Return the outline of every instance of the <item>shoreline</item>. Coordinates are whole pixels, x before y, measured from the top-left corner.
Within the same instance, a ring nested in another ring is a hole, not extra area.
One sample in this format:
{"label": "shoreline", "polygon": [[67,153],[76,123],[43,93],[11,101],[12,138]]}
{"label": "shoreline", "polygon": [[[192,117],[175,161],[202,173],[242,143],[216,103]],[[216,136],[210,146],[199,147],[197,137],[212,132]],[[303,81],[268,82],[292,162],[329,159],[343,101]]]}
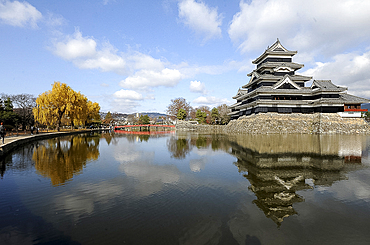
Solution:
{"label": "shoreline", "polygon": [[28,135],[16,136],[6,137],[3,145],[1,141],[0,142],[0,157],[3,157],[9,153],[17,147],[21,145],[26,144],[33,141],[47,139],[62,136],[85,133],[106,131],[106,129],[93,129],[91,130],[89,129],[87,130],[66,131],[60,132],[40,133],[41,134]]}

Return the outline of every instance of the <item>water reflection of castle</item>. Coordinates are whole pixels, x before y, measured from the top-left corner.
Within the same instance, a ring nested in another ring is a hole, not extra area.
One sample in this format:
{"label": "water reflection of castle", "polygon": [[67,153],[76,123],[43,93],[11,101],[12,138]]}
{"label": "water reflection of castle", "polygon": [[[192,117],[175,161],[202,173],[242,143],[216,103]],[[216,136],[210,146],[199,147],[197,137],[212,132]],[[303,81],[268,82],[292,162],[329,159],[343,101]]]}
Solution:
{"label": "water reflection of castle", "polygon": [[304,198],[295,192],[313,188],[316,186],[329,186],[338,181],[347,179],[346,175],[349,171],[364,167],[361,163],[362,147],[364,138],[360,136],[336,135],[332,136],[312,135],[249,135],[247,136],[235,136],[231,143],[232,150],[232,154],[236,156],[238,160],[235,164],[238,168],[250,182],[249,189],[256,195],[257,199],[253,201],[265,214],[269,218],[273,220],[279,226],[284,218],[288,217],[297,213],[293,207],[294,203],[305,201]]}

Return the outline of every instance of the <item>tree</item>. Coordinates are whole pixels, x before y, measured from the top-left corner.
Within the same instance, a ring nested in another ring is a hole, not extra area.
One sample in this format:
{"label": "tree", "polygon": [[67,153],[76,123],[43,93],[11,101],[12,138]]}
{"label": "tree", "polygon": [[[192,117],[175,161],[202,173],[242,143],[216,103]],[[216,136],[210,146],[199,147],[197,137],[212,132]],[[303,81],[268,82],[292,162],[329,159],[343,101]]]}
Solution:
{"label": "tree", "polygon": [[211,117],[210,108],[207,106],[201,106],[197,108],[199,109],[203,112],[204,112],[206,116],[205,117],[205,121],[206,123],[210,123],[211,121]]}
{"label": "tree", "polygon": [[113,122],[113,118],[111,113],[109,110],[105,117],[103,121],[102,120],[103,124],[109,124]]}
{"label": "tree", "polygon": [[100,106],[97,102],[93,102],[89,101],[87,103],[87,113],[86,118],[85,125],[88,123],[99,122],[100,120]]}
{"label": "tree", "polygon": [[18,121],[18,116],[13,110],[13,105],[11,100],[9,96],[3,103],[3,106],[1,102],[0,115],[0,121],[1,121],[5,124],[3,125],[13,126],[13,127],[17,125]]}
{"label": "tree", "polygon": [[185,110],[187,116],[188,114],[189,116],[190,108],[191,108],[190,103],[186,102],[186,100],[185,99],[180,97],[181,98],[178,98],[171,100],[171,104],[167,106],[167,112],[172,118],[176,118],[177,115],[179,110],[181,109]]}
{"label": "tree", "polygon": [[197,110],[192,107],[190,107],[190,114],[189,115],[190,119],[196,119],[196,112]]}
{"label": "tree", "polygon": [[59,132],[63,116],[65,119],[66,117],[70,119],[72,125],[75,123],[82,124],[86,124],[88,121],[99,117],[99,112],[100,108],[99,104],[88,101],[86,97],[79,92],[77,93],[64,83],[54,82],[53,86],[51,91],[47,91],[40,95],[36,100],[37,107],[33,109],[34,116],[37,121],[43,124],[56,126],[56,127]]}
{"label": "tree", "polygon": [[230,120],[230,116],[228,114],[230,111],[227,105],[225,104],[223,104],[217,107],[219,113],[220,119],[220,123],[223,124],[227,124]]}
{"label": "tree", "polygon": [[211,116],[212,122],[213,124],[217,124],[217,123],[219,119],[219,113],[217,108],[213,108],[211,112]]}
{"label": "tree", "polygon": [[206,120],[207,115],[204,111],[203,113],[199,108],[196,113],[196,116],[198,123],[204,123]]}
{"label": "tree", "polygon": [[72,128],[76,125],[84,125],[87,119],[88,112],[88,108],[87,103],[88,105],[88,99],[83,95],[79,92],[76,92],[72,90],[70,96],[70,102],[67,109],[66,114],[70,121]]}
{"label": "tree", "polygon": [[141,115],[139,119],[139,123],[142,124],[149,124],[150,123],[150,119],[148,115]]}
{"label": "tree", "polygon": [[177,114],[177,118],[180,120],[184,120],[185,119],[187,115],[185,110],[183,109],[179,109],[178,113]]}
{"label": "tree", "polygon": [[26,127],[34,124],[34,116],[32,111],[33,109],[36,105],[36,99],[33,95],[29,94],[19,94],[17,95],[12,95],[11,97],[12,101],[15,106],[14,111],[18,116],[19,118],[19,122],[22,126],[22,130],[25,130]]}
{"label": "tree", "polygon": [[69,103],[71,103],[72,90],[70,87],[63,83],[58,82],[54,82],[53,86],[51,91],[47,91],[40,95],[36,100],[38,107],[36,111],[34,108],[34,115],[37,121],[47,125],[56,125],[58,131],[60,130],[61,122],[62,118],[65,114],[67,110]]}

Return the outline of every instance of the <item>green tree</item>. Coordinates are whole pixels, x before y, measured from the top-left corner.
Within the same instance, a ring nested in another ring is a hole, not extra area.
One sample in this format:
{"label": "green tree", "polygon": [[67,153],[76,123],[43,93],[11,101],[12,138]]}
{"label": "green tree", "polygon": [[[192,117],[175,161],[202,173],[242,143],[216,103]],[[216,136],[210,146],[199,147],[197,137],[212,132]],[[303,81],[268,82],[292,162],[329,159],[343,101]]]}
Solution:
{"label": "green tree", "polygon": [[196,113],[196,116],[198,123],[205,123],[207,115],[207,113],[202,111],[199,109],[198,109]]}
{"label": "green tree", "polygon": [[179,109],[178,113],[177,114],[177,118],[180,120],[184,120],[186,118],[187,114],[185,110],[183,109]]}
{"label": "green tree", "polygon": [[148,115],[141,115],[139,119],[139,123],[142,124],[149,124],[150,123],[150,119]]}
{"label": "green tree", "polygon": [[196,109],[198,109],[202,111],[206,115],[205,118],[204,122],[206,123],[210,123],[211,121],[211,115],[210,108],[207,106],[201,106]]}
{"label": "green tree", "polygon": [[217,123],[219,119],[219,113],[217,108],[213,108],[211,112],[211,116],[212,122],[213,124],[217,124]]}
{"label": "green tree", "polygon": [[2,106],[1,104],[0,113],[0,120],[5,124],[3,125],[13,126],[13,127],[17,125],[19,118],[17,114],[13,111],[13,105],[11,100],[9,97],[4,101],[4,105]]}

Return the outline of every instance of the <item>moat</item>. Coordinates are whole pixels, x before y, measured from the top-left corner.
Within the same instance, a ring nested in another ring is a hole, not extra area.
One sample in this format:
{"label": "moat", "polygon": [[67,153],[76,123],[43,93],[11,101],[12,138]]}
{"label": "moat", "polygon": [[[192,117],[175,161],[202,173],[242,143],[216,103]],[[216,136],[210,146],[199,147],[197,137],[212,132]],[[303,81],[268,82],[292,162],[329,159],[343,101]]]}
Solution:
{"label": "moat", "polygon": [[369,244],[370,210],[370,135],[337,135],[293,134],[265,135],[239,135],[201,134],[185,132],[168,132],[161,134],[142,134],[98,133],[94,132],[82,135],[74,135],[33,142],[14,151],[1,159],[0,200],[0,244]]}

